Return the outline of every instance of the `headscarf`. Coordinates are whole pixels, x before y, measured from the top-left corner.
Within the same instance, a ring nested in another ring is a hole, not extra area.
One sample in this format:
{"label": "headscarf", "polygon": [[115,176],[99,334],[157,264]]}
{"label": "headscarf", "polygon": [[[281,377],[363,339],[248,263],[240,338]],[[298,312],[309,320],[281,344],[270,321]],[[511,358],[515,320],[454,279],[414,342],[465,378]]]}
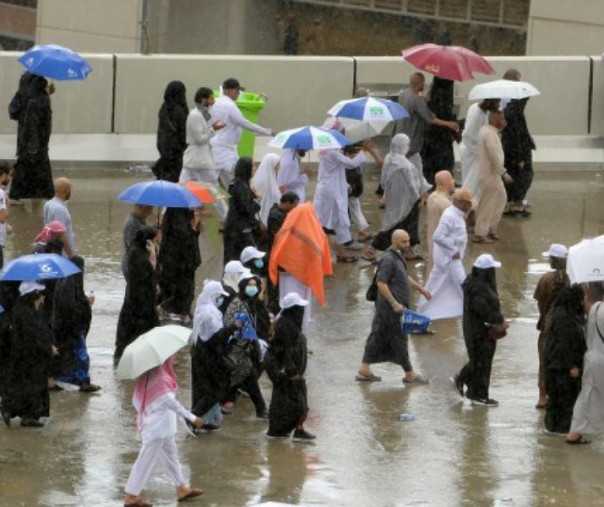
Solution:
{"label": "headscarf", "polygon": [[156,367],[141,375],[137,380],[133,397],[133,403],[138,413],[137,420],[137,425],[140,431],[142,423],[142,418],[145,414],[148,406],[161,396],[167,393],[176,393],[177,389],[177,381],[173,366],[174,364],[174,355],[168,358],[162,365]]}
{"label": "headscarf", "polygon": [[41,231],[34,240],[34,243],[40,243],[44,244],[48,243],[51,238],[56,235],[60,235],[66,233],[66,228],[61,222],[54,220],[45,225]]}
{"label": "headscarf", "polygon": [[406,166],[410,164],[409,160],[406,157],[410,144],[410,139],[406,134],[397,134],[392,138],[389,152],[384,159],[382,170],[382,175],[381,179],[382,183],[386,180],[390,173],[398,168]]}
{"label": "headscarf", "polygon": [[180,108],[187,112],[188,112],[188,107],[186,97],[186,86],[180,81],[171,81],[167,86],[164,93],[164,104],[170,118],[175,108]]}
{"label": "headscarf", "polygon": [[281,193],[278,186],[276,168],[280,160],[280,156],[273,153],[269,153],[264,156],[251,181],[250,186],[255,189],[261,198],[260,203],[261,209],[259,214],[262,222],[267,225],[268,216],[272,206],[280,201]]}
{"label": "headscarf", "polygon": [[242,274],[251,271],[244,267],[242,263],[238,260],[234,260],[228,262],[225,266],[222,280],[224,285],[238,292],[238,285],[239,279]]}
{"label": "headscarf", "polygon": [[242,157],[237,160],[234,171],[235,178],[245,182],[248,186],[252,175],[252,170],[253,162],[250,157]]}
{"label": "headscarf", "polygon": [[221,283],[217,281],[211,280],[205,282],[204,287],[197,300],[193,321],[193,341],[199,340],[206,343],[213,335],[223,327],[223,318],[222,314],[215,304],[215,300],[221,295],[225,294]]}

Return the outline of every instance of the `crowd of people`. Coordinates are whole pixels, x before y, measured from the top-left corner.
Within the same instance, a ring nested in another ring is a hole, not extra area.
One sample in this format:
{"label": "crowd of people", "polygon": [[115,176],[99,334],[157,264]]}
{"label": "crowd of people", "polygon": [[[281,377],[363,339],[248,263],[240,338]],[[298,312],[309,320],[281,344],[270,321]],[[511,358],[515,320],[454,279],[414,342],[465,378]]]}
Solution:
{"label": "crowd of people", "polygon": [[[488,389],[497,342],[509,329],[497,293],[496,270],[502,265],[487,252],[476,257],[467,276],[463,264],[468,242],[489,244],[499,240],[498,225],[504,213],[525,217],[531,215],[526,196],[532,180],[531,152],[535,147],[524,118],[525,100],[488,99],[470,107],[464,123],[453,115],[453,83],[436,77],[426,97],[421,96],[426,78],[416,72],[398,100],[411,115],[395,124],[389,151],[383,158],[370,139],[319,154],[317,182],[312,203],[306,201],[312,171],[303,162],[306,151],[290,149],[265,155],[257,168],[252,158],[236,156],[242,129],[269,136],[274,132],[246,120],[235,104],[242,86],[232,77],[222,84],[223,95],[215,101],[211,88],[198,88],[190,112],[183,82],[169,82],[158,116],[157,147],[161,156],[152,169],[157,178],[176,182],[195,181],[224,186],[229,198],[214,203],[223,236],[223,279],[205,280],[195,303],[195,272],[202,262],[199,241],[207,208],[164,208],[155,226],[147,223],[154,208],[136,203],[124,224],[121,270],[127,285],[116,331],[114,361],[117,366],[126,348],[138,337],[166,321],[191,327],[191,406],[189,411],[176,400],[177,383],[172,358],[138,378],[133,399],[143,444],[125,489],[125,506],[150,506],[141,494],[156,461],[162,459],[174,483],[179,501],[196,497],[202,491],[188,486],[181,472],[174,440],[177,418],[183,418],[191,435],[219,430],[224,416],[232,414],[241,392],[248,395],[258,418],[268,420],[267,436],[309,443],[316,437],[303,426],[309,410],[306,390],[307,341],[313,296],[323,305],[322,278],[332,271],[328,237],[334,235],[336,264],[366,261],[375,265],[375,313],[356,376],[358,382],[380,382],[370,365],[387,361],[402,366],[404,384],[425,385],[430,380],[413,369],[401,317],[412,307],[411,289],[418,290],[418,312],[434,320],[461,317],[469,361],[453,379],[455,388],[475,405],[497,406]],[[18,122],[17,162],[0,166],[0,255],[8,233],[9,200],[4,188],[10,184],[10,199],[45,198],[42,231],[33,239],[33,252],[61,254],[71,259],[82,272],[60,280],[0,282],[0,392],[3,420],[8,426],[17,416],[24,427],[42,427],[50,409],[49,391],[62,389],[61,384],[74,384],[85,394],[101,389],[91,382],[86,342],[95,297],[83,292],[84,260],[78,254],[68,203],[71,195],[71,181],[58,177],[50,194],[48,184],[52,177],[48,155],[51,87],[44,78],[25,73],[11,105],[11,117]],[[553,270],[541,279],[534,294],[539,306],[539,396],[536,408],[544,410],[547,430],[567,434],[567,443],[588,443],[584,435],[603,431],[604,314],[597,314],[604,295],[601,283],[572,287],[565,272],[566,247],[554,244],[547,253]],[[366,152],[382,172],[377,193],[384,213],[382,228],[372,235],[361,206]],[[430,274],[425,286],[408,275],[407,263],[421,259],[420,214],[425,214]],[[461,142],[462,183],[455,184],[453,142]],[[265,371],[273,386],[269,405],[266,401],[258,380]],[[519,81],[521,74],[511,69],[503,78]],[[346,132],[337,121],[331,128]]]}

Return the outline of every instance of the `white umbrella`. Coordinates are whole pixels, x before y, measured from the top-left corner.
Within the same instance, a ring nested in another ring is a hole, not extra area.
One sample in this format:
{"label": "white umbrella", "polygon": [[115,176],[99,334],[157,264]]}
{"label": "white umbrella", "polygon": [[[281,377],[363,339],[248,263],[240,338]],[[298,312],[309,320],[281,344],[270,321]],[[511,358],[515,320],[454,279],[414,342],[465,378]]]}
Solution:
{"label": "white umbrella", "polygon": [[338,118],[330,117],[323,123],[322,127],[326,128],[330,128],[335,122],[339,122],[343,126],[345,136],[352,144],[379,135],[390,122],[384,120],[364,121],[346,118]]}
{"label": "white umbrella", "polygon": [[191,329],[182,326],[174,325],[168,325],[164,326],[158,326],[139,336],[136,340],[126,347],[118,365],[116,372],[118,378],[123,379],[134,379],[153,368],[162,364],[171,356],[186,345],[191,334]]}
{"label": "white umbrella", "polygon": [[307,126],[279,132],[269,143],[269,146],[285,149],[314,150],[337,149],[352,144],[349,140],[337,131],[311,126]]}
{"label": "white umbrella", "polygon": [[539,95],[540,93],[534,86],[527,82],[507,80],[501,79],[480,84],[473,87],[468,96],[469,100],[498,99],[496,98],[521,99]]}
{"label": "white umbrella", "polygon": [[570,247],[567,262],[567,272],[572,283],[578,283],[596,281],[604,281],[604,235],[590,239],[584,239],[579,243]]}

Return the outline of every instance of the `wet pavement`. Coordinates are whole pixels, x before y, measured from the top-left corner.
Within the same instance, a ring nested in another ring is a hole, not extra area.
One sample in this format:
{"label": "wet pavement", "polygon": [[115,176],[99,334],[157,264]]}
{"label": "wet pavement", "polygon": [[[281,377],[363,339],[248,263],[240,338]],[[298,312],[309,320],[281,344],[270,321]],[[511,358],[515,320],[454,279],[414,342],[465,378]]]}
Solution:
{"label": "wet pavement", "polygon": [[[544,434],[543,412],[533,408],[537,398],[537,307],[531,296],[538,278],[548,268],[541,255],[553,241],[572,245],[583,237],[604,234],[604,174],[596,172],[538,170],[529,197],[535,211],[530,219],[504,218],[500,231],[502,238],[498,245],[469,246],[466,267],[478,253],[489,252],[504,263],[497,276],[505,315],[513,322],[507,337],[499,342],[493,369],[491,395],[501,402],[498,408],[473,407],[461,400],[449,379],[467,360],[459,320],[438,321],[434,326],[437,335],[411,337],[411,358],[416,369],[432,379],[429,386],[402,386],[400,369],[391,365],[376,365],[373,370],[384,377],[382,383],[362,384],[353,381],[373,315],[372,305],[363,298],[374,271],[366,264],[334,266],[334,276],[326,280],[327,307],[314,306],[309,342],[312,352],[307,371],[310,411],[307,428],[319,436],[312,445],[266,439],[266,422],[256,419],[250,400],[241,397],[233,416],[226,417],[221,432],[192,440],[181,427],[177,437],[182,463],[193,484],[203,487],[205,494],[195,505],[244,506],[272,501],[303,505],[350,506],[475,506],[604,505],[604,440],[596,438],[590,446],[566,446],[562,437]],[[78,252],[87,259],[86,291],[95,290],[92,328],[88,338],[93,380],[104,388],[99,394],[85,395],[73,390],[51,394],[51,419],[43,430],[0,427],[0,506],[121,506],[122,490],[139,448],[134,431],[134,412],[131,406],[132,383],[116,380],[111,363],[117,319],[125,287],[120,271],[121,229],[130,207],[114,200],[119,190],[145,177],[109,169],[66,172],[73,180],[73,195],[70,203]],[[41,227],[40,211],[13,206],[10,220],[15,230],[6,250],[7,259],[29,251],[32,239]],[[201,241],[203,264],[197,274],[198,288],[204,279],[220,276],[222,246],[215,219],[208,219]],[[157,473],[144,493],[157,505],[175,505],[175,494],[165,474]],[[364,200],[368,218],[376,231],[381,221],[372,190],[377,184],[377,172],[371,171]],[[188,405],[190,379],[187,353],[179,355],[180,399]],[[415,263],[409,272],[420,279],[427,279],[425,263]],[[415,421],[398,422],[398,413],[413,413]],[[270,400],[270,384],[264,376],[261,384],[266,397]]]}

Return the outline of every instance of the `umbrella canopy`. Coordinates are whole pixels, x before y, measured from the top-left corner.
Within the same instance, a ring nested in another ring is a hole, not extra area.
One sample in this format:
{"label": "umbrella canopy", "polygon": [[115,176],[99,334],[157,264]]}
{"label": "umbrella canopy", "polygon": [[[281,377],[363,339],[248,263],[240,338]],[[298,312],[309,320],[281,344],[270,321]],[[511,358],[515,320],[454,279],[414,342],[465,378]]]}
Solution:
{"label": "umbrella canopy", "polygon": [[498,98],[521,99],[539,95],[539,90],[529,83],[520,81],[514,81],[502,79],[480,84],[473,87],[469,94],[469,100],[497,99]]}
{"label": "umbrella canopy", "polygon": [[198,207],[202,205],[202,201],[189,190],[183,186],[171,182],[160,180],[153,180],[132,185],[118,195],[118,200],[135,204],[154,206],[160,206],[180,208],[187,208]]}
{"label": "umbrella canopy", "polygon": [[220,185],[205,182],[193,181],[188,181],[180,184],[183,186],[197,197],[202,203],[207,204],[212,203],[227,197],[227,193],[218,186]]}
{"label": "umbrella canopy", "polygon": [[0,280],[7,281],[27,281],[64,278],[81,271],[73,262],[57,254],[31,254],[19,257],[9,262],[3,270],[0,276]]}
{"label": "umbrella canopy", "polygon": [[571,283],[579,283],[597,281],[604,281],[604,235],[590,239],[584,239],[579,243],[570,247],[567,262],[567,270]]}
{"label": "umbrella canopy", "polygon": [[328,117],[321,127],[325,128],[329,128],[334,124],[334,120],[340,123],[344,129],[345,136],[352,144],[379,135],[390,122],[386,121],[377,120],[369,122],[345,118],[340,118]]}
{"label": "umbrella canopy", "polygon": [[381,121],[385,121],[389,122],[399,120],[410,116],[408,112],[401,105],[394,101],[370,97],[364,97],[355,99],[340,101],[329,110],[327,114],[341,118],[348,118],[368,122]]}
{"label": "umbrella canopy", "polygon": [[186,345],[191,334],[191,329],[181,326],[175,325],[157,326],[156,327],[141,335],[134,341],[126,347],[118,365],[116,372],[118,378],[123,379],[134,379],[153,368],[162,364],[171,356]]}
{"label": "umbrella canopy", "polygon": [[307,126],[284,131],[277,134],[269,143],[269,146],[286,149],[315,150],[335,149],[352,144],[349,140],[337,131],[319,127]]}
{"label": "umbrella canopy", "polygon": [[421,44],[406,49],[402,51],[403,58],[420,70],[427,72],[441,78],[457,81],[465,81],[474,79],[473,72],[477,72],[485,74],[494,74],[495,70],[485,59],[476,53],[466,48],[459,46],[444,46],[433,44]]}
{"label": "umbrella canopy", "polygon": [[79,55],[68,48],[58,45],[51,44],[47,45],[36,45],[17,60],[31,73],[57,80],[81,80],[85,79],[92,69],[88,63]]}

